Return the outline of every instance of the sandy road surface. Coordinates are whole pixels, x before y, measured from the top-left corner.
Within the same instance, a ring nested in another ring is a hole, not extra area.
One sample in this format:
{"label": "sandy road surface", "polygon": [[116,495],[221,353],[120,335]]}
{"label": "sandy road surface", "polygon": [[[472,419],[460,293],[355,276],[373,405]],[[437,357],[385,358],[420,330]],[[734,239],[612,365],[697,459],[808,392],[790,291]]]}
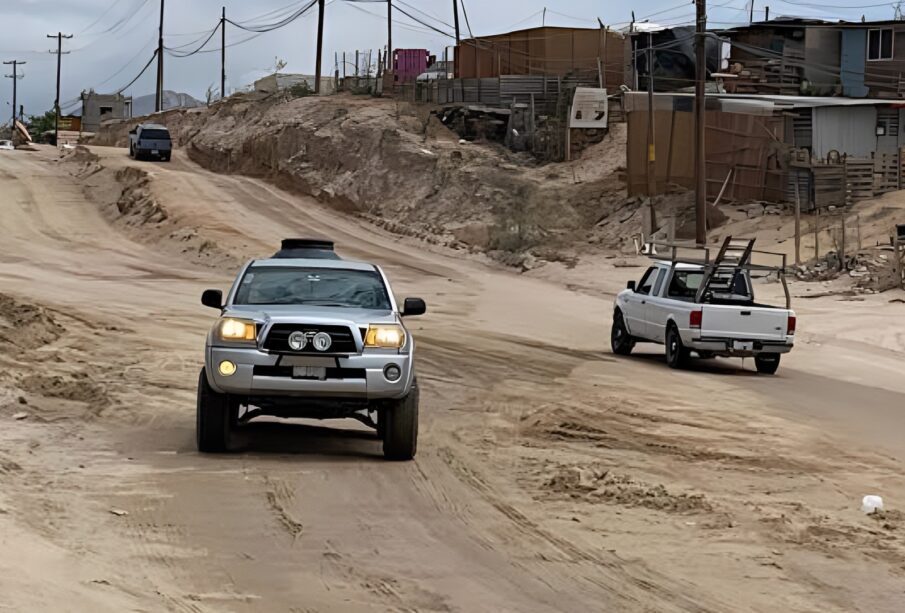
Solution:
{"label": "sandy road surface", "polygon": [[[606,351],[611,292],[624,282],[626,271],[599,265],[592,284],[576,270],[548,279],[521,277],[391,236],[252,179],[212,175],[177,157],[171,165],[133,163],[119,150],[95,149],[100,158],[57,163],[49,152],[0,156],[0,503],[0,610],[346,611],[554,611],[901,610],[905,589],[905,487],[902,469],[902,336],[889,322],[904,311],[884,298],[856,304],[817,301],[801,305],[803,344],[776,379],[762,378],[732,363],[710,362],[690,372],[669,372],[653,351],[618,361]],[[239,259],[272,253],[282,236],[331,235],[344,253],[384,263],[400,294],[426,298],[431,314],[415,324],[424,392],[420,452],[412,464],[384,463],[377,438],[356,425],[255,423],[240,435],[243,453],[213,458],[193,451],[194,392],[204,335],[214,316],[197,304],[202,289],[227,286]],[[881,517],[864,517],[857,508],[861,495],[882,492],[892,510]],[[853,318],[872,325],[872,337],[859,336]]]}

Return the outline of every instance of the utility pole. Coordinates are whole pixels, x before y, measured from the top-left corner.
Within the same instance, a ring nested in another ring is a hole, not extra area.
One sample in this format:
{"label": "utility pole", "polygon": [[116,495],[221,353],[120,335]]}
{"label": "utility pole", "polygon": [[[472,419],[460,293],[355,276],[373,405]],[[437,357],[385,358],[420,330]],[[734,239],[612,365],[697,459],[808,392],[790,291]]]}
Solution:
{"label": "utility pole", "polygon": [[695,104],[695,170],[696,188],[695,200],[696,222],[696,243],[703,247],[706,243],[706,191],[707,187],[706,176],[705,135],[706,122],[705,107],[706,50],[706,0],[695,0],[696,8],[696,37],[695,41],[696,61]]}
{"label": "utility pole", "polygon": [[322,58],[323,36],[324,22],[325,0],[318,0],[318,22],[317,45],[316,59],[315,82],[315,94],[319,94],[321,90],[321,68]]}
{"label": "utility pole", "polygon": [[388,23],[388,40],[387,49],[391,55],[393,50],[392,33],[392,0],[387,0],[388,10],[388,15],[387,19]]}
{"label": "utility pole", "polygon": [[225,6],[222,7],[221,28],[221,100],[225,100],[226,96],[225,84],[226,84],[225,52],[226,44],[226,19]]}
{"label": "utility pole", "polygon": [[455,31],[456,41],[457,47],[460,43],[460,32],[459,21],[458,4],[458,0],[453,0],[454,23]]}
{"label": "utility pole", "polygon": [[753,24],[754,12],[754,6],[755,0],[750,0],[749,25]]}
{"label": "utility pole", "polygon": [[6,75],[7,78],[12,78],[13,82],[12,116],[11,131],[15,131],[16,112],[17,94],[17,80],[25,76],[18,76],[18,66],[26,64],[26,62],[14,60],[2,62],[6,65],[12,65],[12,75]]}
{"label": "utility pole", "polygon": [[164,16],[164,0],[160,0],[160,12],[159,33],[157,53],[157,80],[155,104],[155,112],[161,111],[163,106],[163,88],[164,74],[163,63],[164,47],[163,38]]}
{"label": "utility pole", "polygon": [[[60,31],[55,35],[47,35],[47,38],[56,38],[58,43],[56,51],[51,50],[50,53],[55,53],[57,56],[56,92],[54,107],[55,111],[54,144],[58,146],[59,142],[58,134],[59,132],[59,123],[61,110],[60,105],[61,73],[61,58],[64,53],[62,50],[62,39],[71,39],[74,35],[63,35]],[[66,54],[71,53],[67,51]]]}
{"label": "utility pole", "polygon": [[[647,142],[648,146],[647,159],[647,169],[648,197],[652,199],[656,192],[656,166],[655,143],[655,131],[654,124],[655,120],[654,105],[653,64],[654,60],[653,37],[653,33],[649,31],[647,55],[648,116],[648,121]],[[651,233],[655,230],[651,227]]]}

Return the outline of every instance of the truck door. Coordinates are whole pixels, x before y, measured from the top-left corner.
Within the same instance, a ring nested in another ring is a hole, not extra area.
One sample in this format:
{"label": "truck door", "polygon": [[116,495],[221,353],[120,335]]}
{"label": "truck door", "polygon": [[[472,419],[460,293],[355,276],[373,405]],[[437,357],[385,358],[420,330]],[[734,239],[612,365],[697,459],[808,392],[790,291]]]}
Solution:
{"label": "truck door", "polygon": [[666,323],[670,312],[664,296],[668,278],[671,273],[671,269],[661,269],[658,277],[648,298],[645,306],[646,310],[647,329],[646,334],[652,340],[660,342],[665,342],[665,331]]}
{"label": "truck door", "polygon": [[650,267],[645,273],[634,292],[626,298],[629,303],[625,317],[631,335],[648,338],[647,305],[651,293],[661,273],[660,269],[656,267]]}

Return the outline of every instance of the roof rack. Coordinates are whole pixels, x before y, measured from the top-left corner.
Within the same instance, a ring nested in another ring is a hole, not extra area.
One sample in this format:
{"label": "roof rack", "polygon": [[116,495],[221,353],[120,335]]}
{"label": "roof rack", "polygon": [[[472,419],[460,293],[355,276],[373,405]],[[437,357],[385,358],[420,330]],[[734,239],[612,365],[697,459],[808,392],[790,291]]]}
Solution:
{"label": "roof rack", "polygon": [[293,238],[289,239],[284,239],[281,243],[281,248],[277,253],[273,255],[273,259],[332,259],[337,260],[341,259],[335,252],[333,241],[321,239],[314,239]]}
{"label": "roof rack", "polygon": [[[783,253],[755,250],[754,245],[756,239],[735,239],[727,235],[715,256],[711,257],[711,248],[688,242],[648,242],[647,255],[652,258],[664,260],[668,258],[674,267],[678,264],[689,264],[702,267],[705,273],[704,279],[697,290],[695,302],[701,302],[710,289],[710,285],[717,271],[732,271],[734,283],[736,277],[743,269],[750,272],[776,273],[782,283],[786,299],[786,308],[790,308],[791,299],[785,277],[787,265],[787,256]],[[768,256],[781,259],[781,265],[753,264],[752,259],[754,255]]]}

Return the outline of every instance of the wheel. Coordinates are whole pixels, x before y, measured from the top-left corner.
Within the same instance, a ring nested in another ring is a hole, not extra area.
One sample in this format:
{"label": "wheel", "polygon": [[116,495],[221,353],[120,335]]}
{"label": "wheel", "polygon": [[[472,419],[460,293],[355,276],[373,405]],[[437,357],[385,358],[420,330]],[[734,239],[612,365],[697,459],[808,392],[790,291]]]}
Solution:
{"label": "wheel", "polygon": [[686,367],[688,362],[690,351],[684,347],[678,330],[675,325],[670,325],[667,330],[665,346],[666,356],[666,361],[670,368],[679,369]]}
{"label": "wheel", "polygon": [[196,440],[198,451],[212,453],[228,451],[231,430],[238,419],[238,402],[226,394],[218,393],[211,388],[207,380],[205,369],[202,369],[199,377],[196,413]]}
{"label": "wheel", "polygon": [[130,158],[133,158],[134,156],[134,151],[133,146],[130,142],[129,149],[129,150],[128,154]]}
{"label": "wheel", "polygon": [[635,346],[635,342],[629,333],[625,325],[623,315],[621,311],[617,311],[614,315],[611,331],[611,348],[614,354],[621,355],[629,355]]}
{"label": "wheel", "polygon": [[417,446],[419,399],[420,394],[416,379],[408,395],[394,403],[383,411],[380,419],[385,422],[383,433],[383,447],[384,457],[389,460],[400,461],[410,460],[416,455]]}
{"label": "wheel", "polygon": [[780,362],[780,354],[763,354],[755,357],[755,363],[758,373],[762,374],[771,375],[775,374],[777,372]]}

